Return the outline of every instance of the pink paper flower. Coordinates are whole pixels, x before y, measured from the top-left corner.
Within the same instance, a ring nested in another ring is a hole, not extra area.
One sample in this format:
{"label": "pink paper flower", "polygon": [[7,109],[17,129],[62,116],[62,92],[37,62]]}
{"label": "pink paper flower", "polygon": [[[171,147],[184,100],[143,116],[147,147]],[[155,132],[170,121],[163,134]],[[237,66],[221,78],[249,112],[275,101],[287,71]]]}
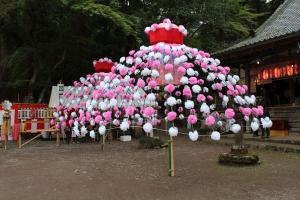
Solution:
{"label": "pink paper flower", "polygon": [[101,115],[97,115],[95,118],[95,121],[98,125],[102,119]]}
{"label": "pink paper flower", "polygon": [[180,75],[184,75],[186,71],[187,70],[183,67],[182,66],[178,67],[177,71]]}
{"label": "pink paper flower", "polygon": [[143,88],[145,87],[145,81],[141,79],[138,79],[137,84],[138,87]]}
{"label": "pink paper flower", "polygon": [[197,119],[198,120],[196,115],[189,115],[188,118],[188,120],[187,120],[189,124],[193,124],[197,123]]}
{"label": "pink paper flower", "polygon": [[134,107],[132,106],[128,106],[125,110],[126,115],[130,116],[134,114]]}
{"label": "pink paper flower", "polygon": [[146,117],[150,117],[155,113],[155,109],[151,107],[146,107],[143,112]]}
{"label": "pink paper flower", "polygon": [[115,90],[116,93],[121,93],[122,92],[124,88],[123,87],[119,85],[119,86],[116,87]]}
{"label": "pink paper flower", "polygon": [[207,63],[206,62],[202,62],[201,65],[202,68],[206,69],[207,67]]}
{"label": "pink paper flower", "polygon": [[184,87],[183,91],[183,95],[187,97],[192,97],[192,93],[189,87],[187,86],[185,87]]}
{"label": "pink paper flower", "polygon": [[228,119],[232,119],[235,115],[235,113],[233,109],[231,108],[229,108],[225,110],[225,117]]}
{"label": "pink paper flower", "polygon": [[109,122],[110,120],[111,122],[112,116],[112,112],[111,111],[107,111],[103,113],[104,119]]}
{"label": "pink paper flower", "polygon": [[190,84],[194,85],[198,83],[198,81],[196,77],[190,77],[189,80],[189,84]]}
{"label": "pink paper flower", "polygon": [[171,93],[175,90],[175,86],[173,84],[169,84],[165,87],[165,91],[169,93]]}
{"label": "pink paper flower", "polygon": [[127,74],[127,69],[126,68],[122,68],[121,70],[120,68],[120,73],[123,77],[124,76]]}
{"label": "pink paper flower", "polygon": [[152,63],[152,67],[154,68],[158,68],[160,65],[160,61],[158,60],[154,60]]}
{"label": "pink paper flower", "polygon": [[209,127],[213,125],[215,122],[215,118],[213,116],[209,115],[208,115],[205,120],[205,124]]}
{"label": "pink paper flower", "polygon": [[71,119],[71,120],[68,121],[68,123],[71,127],[72,126],[74,122],[75,121]]}
{"label": "pink paper flower", "polygon": [[247,107],[247,108],[240,107],[240,109],[239,109],[241,113],[245,116],[250,116],[252,112],[251,108]]}
{"label": "pink paper flower", "polygon": [[181,94],[181,92],[180,91],[176,91],[175,94],[176,96],[180,96]]}
{"label": "pink paper flower", "polygon": [[221,83],[216,83],[215,85],[215,89],[219,91],[221,91],[223,86]]}
{"label": "pink paper flower", "polygon": [[167,114],[167,117],[168,121],[174,121],[175,120],[177,116],[176,112],[172,112],[174,111],[170,112]]}
{"label": "pink paper flower", "polygon": [[207,99],[206,98],[203,94],[199,94],[197,97],[197,101],[199,102],[203,102]]}
{"label": "pink paper flower", "polygon": [[169,63],[165,65],[165,70],[169,71],[173,70],[173,65]]}
{"label": "pink paper flower", "polygon": [[150,82],[149,80],[148,86],[152,89],[154,89],[157,85],[156,81],[155,80],[151,80]]}
{"label": "pink paper flower", "polygon": [[211,95],[208,95],[207,98],[210,102],[211,101],[214,99]]}
{"label": "pink paper flower", "polygon": [[198,82],[199,85],[203,85],[204,84],[204,80],[203,79],[199,79]]}
{"label": "pink paper flower", "polygon": [[114,97],[115,95],[113,91],[114,90],[108,90],[105,94],[106,97],[110,99]]}

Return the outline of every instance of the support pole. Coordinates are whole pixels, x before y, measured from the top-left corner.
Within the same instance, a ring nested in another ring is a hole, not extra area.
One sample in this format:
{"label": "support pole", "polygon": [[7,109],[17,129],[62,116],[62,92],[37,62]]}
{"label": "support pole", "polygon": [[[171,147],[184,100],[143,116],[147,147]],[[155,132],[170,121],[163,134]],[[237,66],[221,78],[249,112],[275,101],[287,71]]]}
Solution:
{"label": "support pole", "polygon": [[20,149],[22,146],[22,135],[21,130],[18,134],[18,148]]}
{"label": "support pole", "polygon": [[105,133],[104,135],[103,133],[102,140],[101,150],[104,151],[105,139]]}
{"label": "support pole", "polygon": [[[173,143],[173,139],[169,134],[168,138],[169,136],[168,143],[168,175],[172,177],[175,176],[174,159]],[[166,131],[168,132],[168,123],[166,119],[165,123],[166,127]]]}
{"label": "support pole", "polygon": [[60,146],[60,130],[57,130],[56,133],[56,146]]}

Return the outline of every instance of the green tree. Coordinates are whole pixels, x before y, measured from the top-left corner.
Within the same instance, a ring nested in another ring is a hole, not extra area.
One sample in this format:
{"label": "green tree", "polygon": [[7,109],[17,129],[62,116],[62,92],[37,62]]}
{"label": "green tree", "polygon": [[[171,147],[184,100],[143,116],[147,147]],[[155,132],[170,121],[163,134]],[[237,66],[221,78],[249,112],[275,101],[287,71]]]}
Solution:
{"label": "green tree", "polygon": [[0,27],[1,46],[5,49],[1,56],[1,82],[9,86],[17,87],[26,85],[29,89],[38,88],[36,98],[40,101],[43,99],[45,91],[52,85],[62,79],[68,85],[79,76],[93,71],[92,66],[92,61],[100,57],[107,56],[114,58],[118,58],[130,49],[135,47],[139,39],[135,30],[135,22],[130,20],[135,18],[128,19],[124,14],[111,8],[111,7],[90,1],[75,1],[49,0],[45,1],[35,0],[1,0]]}

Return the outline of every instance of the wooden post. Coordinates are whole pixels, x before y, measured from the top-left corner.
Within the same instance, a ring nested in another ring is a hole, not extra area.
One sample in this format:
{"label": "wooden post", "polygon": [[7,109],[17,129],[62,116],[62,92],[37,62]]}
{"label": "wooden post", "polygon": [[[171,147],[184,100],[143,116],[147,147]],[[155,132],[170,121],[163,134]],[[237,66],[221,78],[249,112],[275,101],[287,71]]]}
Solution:
{"label": "wooden post", "polygon": [[10,111],[8,110],[4,110],[3,121],[2,132],[4,136],[4,149],[7,150],[8,136],[10,128]]}
{"label": "wooden post", "polygon": [[106,135],[105,137],[105,133],[104,135],[103,133],[102,140],[101,150],[104,151],[105,139]]}
{"label": "wooden post", "polygon": [[57,130],[56,133],[56,146],[60,146],[60,130]]}
{"label": "wooden post", "polygon": [[22,135],[21,130],[18,134],[18,148],[20,149],[22,146]]}

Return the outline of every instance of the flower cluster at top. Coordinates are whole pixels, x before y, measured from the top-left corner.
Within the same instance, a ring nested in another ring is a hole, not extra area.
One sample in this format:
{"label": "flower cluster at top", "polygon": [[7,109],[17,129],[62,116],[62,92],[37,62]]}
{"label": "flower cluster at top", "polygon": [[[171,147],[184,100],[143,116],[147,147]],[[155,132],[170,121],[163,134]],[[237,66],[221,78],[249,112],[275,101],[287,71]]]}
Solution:
{"label": "flower cluster at top", "polygon": [[158,29],[162,28],[168,31],[172,29],[178,29],[179,32],[182,33],[183,36],[186,36],[188,32],[187,31],[183,25],[181,25],[177,26],[177,25],[172,23],[169,19],[165,19],[164,18],[163,23],[157,24],[153,24],[149,27],[146,27],[145,29],[145,33],[149,35],[150,31],[156,32],[155,31]]}

